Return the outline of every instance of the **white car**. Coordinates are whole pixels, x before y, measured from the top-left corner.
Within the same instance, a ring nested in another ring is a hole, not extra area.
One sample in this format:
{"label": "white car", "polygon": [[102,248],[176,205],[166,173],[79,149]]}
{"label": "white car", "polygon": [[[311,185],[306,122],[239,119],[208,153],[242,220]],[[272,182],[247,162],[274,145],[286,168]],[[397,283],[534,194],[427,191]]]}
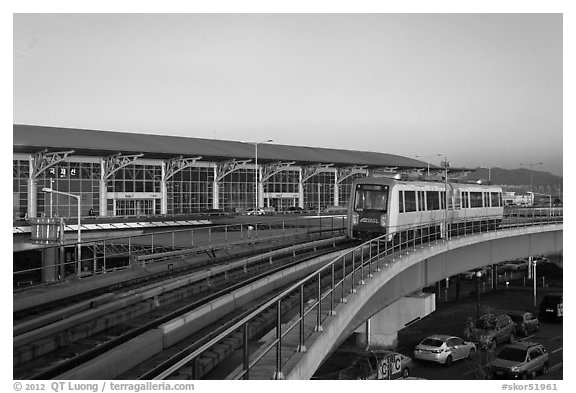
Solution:
{"label": "white car", "polygon": [[259,208],[260,209],[251,209],[247,210],[247,215],[264,215],[266,214],[264,210]]}
{"label": "white car", "polygon": [[436,362],[448,366],[454,361],[462,359],[472,359],[476,353],[476,345],[471,342],[465,341],[461,338],[455,336],[445,335],[433,335],[426,338],[419,344],[415,347],[414,354],[414,359]]}

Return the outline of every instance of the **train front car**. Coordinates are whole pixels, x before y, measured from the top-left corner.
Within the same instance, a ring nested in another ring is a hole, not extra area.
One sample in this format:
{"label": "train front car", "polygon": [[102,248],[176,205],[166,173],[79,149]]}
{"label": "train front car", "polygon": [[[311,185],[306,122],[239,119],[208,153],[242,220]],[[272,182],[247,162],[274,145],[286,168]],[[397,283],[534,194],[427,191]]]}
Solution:
{"label": "train front car", "polygon": [[381,178],[363,178],[355,181],[349,206],[348,223],[349,230],[348,235],[353,238],[371,238],[387,233],[389,205],[391,183],[389,180]]}

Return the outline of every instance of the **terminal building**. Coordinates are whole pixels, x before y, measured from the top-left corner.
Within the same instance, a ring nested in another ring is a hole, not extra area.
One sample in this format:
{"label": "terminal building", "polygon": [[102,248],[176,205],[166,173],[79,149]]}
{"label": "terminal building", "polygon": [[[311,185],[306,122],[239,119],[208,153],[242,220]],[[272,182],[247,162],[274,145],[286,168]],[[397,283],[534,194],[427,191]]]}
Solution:
{"label": "terminal building", "polygon": [[[14,219],[57,216],[64,217],[77,217],[79,199],[81,216],[133,216],[190,214],[219,211],[226,212],[239,212],[259,206],[282,211],[298,209],[325,209],[332,206],[345,206],[348,200],[353,179],[381,171],[412,172],[426,170],[428,164],[418,160],[391,154],[313,147],[292,146],[263,142],[257,143],[67,128],[24,125],[13,125],[13,207]],[[75,195],[77,199],[63,194],[43,192],[44,188]]]}

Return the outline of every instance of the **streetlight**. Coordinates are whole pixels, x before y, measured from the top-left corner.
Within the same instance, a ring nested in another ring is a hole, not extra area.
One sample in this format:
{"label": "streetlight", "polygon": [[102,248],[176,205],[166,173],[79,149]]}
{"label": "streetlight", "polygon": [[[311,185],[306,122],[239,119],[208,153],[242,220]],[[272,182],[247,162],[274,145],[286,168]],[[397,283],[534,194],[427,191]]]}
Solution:
{"label": "streetlight", "polygon": [[77,251],[77,277],[79,277],[81,272],[81,196],[64,192],[58,191],[51,188],[44,187],[42,190],[43,192],[47,192],[51,194],[59,194],[74,198],[76,199],[78,204],[77,217],[77,234],[78,238]]}
{"label": "streetlight", "polygon": [[534,163],[520,163],[520,165],[527,166],[531,167],[530,168],[530,191],[533,191],[533,167],[537,165],[541,165],[544,163],[542,162],[536,162]]}
{"label": "streetlight", "polygon": [[536,274],[537,270],[536,271],[537,262],[535,259],[533,262],[533,297],[534,307],[538,306],[537,305],[537,278]]}
{"label": "streetlight", "polygon": [[250,142],[248,143],[253,143],[255,147],[255,207],[254,214],[257,214],[259,194],[259,180],[258,159],[258,145],[268,143],[273,141],[273,139],[269,139],[261,142]]}
{"label": "streetlight", "polygon": [[[419,155],[415,155],[415,157],[420,158],[429,158],[433,157],[442,156],[442,153],[437,153],[435,154],[423,156]],[[430,164],[428,160],[426,160],[427,166],[427,177],[429,177]]]}
{"label": "streetlight", "polygon": [[482,273],[479,269],[475,272],[476,282],[477,301],[477,305],[476,309],[477,313],[477,321],[480,317],[480,287],[479,283],[481,276],[482,278]]}

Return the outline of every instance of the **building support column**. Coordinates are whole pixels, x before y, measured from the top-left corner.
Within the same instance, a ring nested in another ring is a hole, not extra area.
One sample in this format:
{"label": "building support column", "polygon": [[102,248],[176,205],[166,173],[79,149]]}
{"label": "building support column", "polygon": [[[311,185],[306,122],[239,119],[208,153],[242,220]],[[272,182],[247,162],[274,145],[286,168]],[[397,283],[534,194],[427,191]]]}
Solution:
{"label": "building support column", "polygon": [[101,157],[101,178],[99,182],[99,215],[103,217],[108,216],[107,209],[107,187],[105,175],[105,160]]}
{"label": "building support column", "polygon": [[302,178],[302,168],[300,168],[299,171],[299,181],[298,185],[299,201],[299,206],[300,208],[304,208],[304,190]]}
{"label": "building support column", "polygon": [[334,206],[339,206],[339,193],[338,172],[336,169],[334,172]]}
{"label": "building support column", "polygon": [[215,179],[213,183],[213,204],[212,208],[215,209],[219,209],[219,184],[217,180],[218,175],[218,171],[216,165],[214,168],[214,179]]}
{"label": "building support column", "polygon": [[27,210],[28,218],[32,218],[37,216],[37,193],[36,189],[37,189],[35,181],[29,177],[28,181],[27,199],[28,197],[27,206]]}
{"label": "building support column", "polygon": [[167,214],[167,188],[166,169],[166,165],[164,161],[162,161],[161,168],[161,211],[160,213],[164,215]]}

